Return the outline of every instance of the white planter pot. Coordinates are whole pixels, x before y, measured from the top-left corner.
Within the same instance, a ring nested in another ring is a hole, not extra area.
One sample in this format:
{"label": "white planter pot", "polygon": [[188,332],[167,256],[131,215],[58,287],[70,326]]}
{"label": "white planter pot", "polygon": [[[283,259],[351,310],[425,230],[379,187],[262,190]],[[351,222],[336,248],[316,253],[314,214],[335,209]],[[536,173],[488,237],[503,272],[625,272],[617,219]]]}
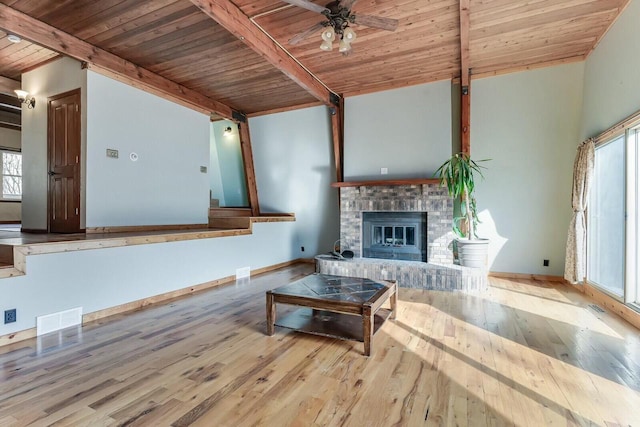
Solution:
{"label": "white planter pot", "polygon": [[480,239],[472,240],[456,238],[458,253],[458,258],[461,266],[470,267],[483,268],[487,267],[489,239]]}

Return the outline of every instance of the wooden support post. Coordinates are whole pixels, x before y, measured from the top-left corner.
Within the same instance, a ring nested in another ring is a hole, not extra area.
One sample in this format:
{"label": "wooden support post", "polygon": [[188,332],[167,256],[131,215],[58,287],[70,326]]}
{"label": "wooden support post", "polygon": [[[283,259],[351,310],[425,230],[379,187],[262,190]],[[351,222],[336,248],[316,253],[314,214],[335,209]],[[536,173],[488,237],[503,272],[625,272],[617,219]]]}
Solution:
{"label": "wooden support post", "polygon": [[471,89],[470,84],[469,51],[469,39],[470,15],[469,10],[470,0],[460,0],[460,36],[461,58],[461,125],[461,151],[466,154],[470,154],[470,97],[470,93]]}
{"label": "wooden support post", "polygon": [[274,298],[274,296],[271,291],[267,291],[266,296],[266,333],[270,336],[274,335],[275,331],[276,309]]}
{"label": "wooden support post", "polygon": [[463,85],[463,92],[461,100],[461,151],[466,154],[470,155],[470,86],[466,86],[466,91],[464,91],[465,87]]}
{"label": "wooden support post", "polygon": [[240,143],[243,159],[247,191],[252,216],[256,217],[260,215],[257,187],[255,176],[251,142],[248,122],[246,121],[237,124],[239,128]]}
{"label": "wooden support post", "polygon": [[343,106],[344,104],[343,97],[340,97],[339,105],[335,106],[329,107],[330,115],[331,113],[332,134],[335,167],[336,171],[336,182],[343,182],[344,177],[343,173],[344,135],[344,111]]}

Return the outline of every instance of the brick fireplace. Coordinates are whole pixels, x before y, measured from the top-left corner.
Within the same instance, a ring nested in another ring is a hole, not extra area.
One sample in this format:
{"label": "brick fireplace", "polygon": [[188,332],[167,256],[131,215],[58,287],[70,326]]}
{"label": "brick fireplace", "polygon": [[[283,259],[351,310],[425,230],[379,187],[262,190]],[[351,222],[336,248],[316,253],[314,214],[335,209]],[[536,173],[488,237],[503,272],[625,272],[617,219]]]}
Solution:
{"label": "brick fireplace", "polygon": [[[324,274],[370,278],[376,280],[397,280],[399,286],[423,289],[477,291],[487,288],[486,270],[467,268],[454,264],[452,246],[454,235],[452,231],[453,203],[446,190],[435,180],[426,179],[384,183],[341,183],[335,185],[340,187],[340,232],[341,250],[349,249],[354,252],[354,259],[339,260],[329,255],[316,256],[317,271]],[[368,240],[377,238],[363,237],[363,232],[369,232],[368,228],[373,228],[372,233],[384,233],[382,242],[390,246],[399,246],[406,250],[409,242],[422,250],[426,246],[426,261],[403,260],[395,255],[384,254],[377,258],[364,257],[363,246],[370,253]],[[399,219],[391,220],[393,225],[379,224],[367,222],[372,213],[407,212],[419,213],[426,218],[426,224],[414,227],[421,230],[423,242],[414,242],[410,222]]]}
{"label": "brick fireplace", "polygon": [[352,250],[357,258],[362,256],[362,244],[363,212],[426,212],[426,261],[441,264],[453,264],[453,256],[451,244],[454,237],[452,232],[453,202],[447,193],[447,189],[437,184],[420,184],[418,185],[344,187],[340,189],[340,237],[343,248]]}

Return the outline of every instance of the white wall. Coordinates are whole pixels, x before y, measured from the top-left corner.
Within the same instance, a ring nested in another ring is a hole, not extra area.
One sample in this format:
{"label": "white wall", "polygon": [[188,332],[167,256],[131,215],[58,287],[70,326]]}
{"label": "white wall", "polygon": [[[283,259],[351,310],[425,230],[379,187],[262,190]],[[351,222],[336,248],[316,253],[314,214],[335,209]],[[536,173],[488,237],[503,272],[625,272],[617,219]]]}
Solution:
{"label": "white wall", "polygon": [[[477,202],[483,223],[479,228],[479,235],[491,238],[490,255],[490,269],[494,271],[559,275],[563,274],[566,237],[571,213],[570,199],[573,162],[579,134],[584,64],[580,63],[570,64],[472,81],[471,132],[471,154],[474,159],[492,158],[486,165],[485,181],[477,183]],[[543,267],[543,259],[550,259],[550,267]]]}
{"label": "white wall", "polygon": [[0,310],[17,308],[17,322],[6,325],[0,323],[0,336],[34,327],[36,317],[80,306],[87,313],[232,275],[241,267],[260,268],[295,259],[297,254],[293,245],[296,223],[254,223],[252,235],[124,247],[31,256],[27,256],[27,275],[19,277],[0,280]]}
{"label": "white wall", "polygon": [[[449,80],[352,97],[345,98],[344,173],[345,180],[431,177],[439,165],[451,155],[451,84]],[[388,168],[388,175],[382,177],[379,170],[384,167]]]}
{"label": "white wall", "polygon": [[[319,253],[328,252],[333,246],[333,242],[339,238],[339,215],[337,190],[330,187],[331,182],[335,181],[335,170],[333,159],[330,118],[326,107],[315,107],[251,118],[249,122],[261,212],[292,212],[296,214],[295,232],[291,243],[298,257],[311,257]],[[300,250],[302,246],[306,247],[304,253]]]}
{"label": "white wall", "polygon": [[[201,166],[209,166],[209,118],[205,115],[93,72],[88,71],[87,86],[89,104],[87,114],[87,200],[86,227],[141,225],[207,223],[209,202],[209,176],[199,171]],[[106,148],[119,150],[119,158],[115,159],[106,157]],[[130,153],[137,153],[138,161],[130,160]]]}
{"label": "white wall", "polygon": [[70,58],[65,57],[28,72],[22,74],[22,89],[27,91],[36,98],[36,105],[34,109],[22,109],[22,133],[23,175],[22,219],[22,228],[46,230],[48,221],[47,214],[47,190],[48,186],[47,165],[47,98],[56,95],[79,88],[81,92],[82,121],[81,132],[81,228],[85,223],[84,211],[86,200],[85,196],[86,172],[86,77],[87,71],[82,69],[79,62]]}
{"label": "white wall", "polygon": [[640,15],[640,0],[632,0],[586,61],[584,85],[584,100],[581,135],[581,140],[597,135],[611,126],[627,117],[640,109],[640,56],[637,49],[640,44],[640,27],[637,20]]}

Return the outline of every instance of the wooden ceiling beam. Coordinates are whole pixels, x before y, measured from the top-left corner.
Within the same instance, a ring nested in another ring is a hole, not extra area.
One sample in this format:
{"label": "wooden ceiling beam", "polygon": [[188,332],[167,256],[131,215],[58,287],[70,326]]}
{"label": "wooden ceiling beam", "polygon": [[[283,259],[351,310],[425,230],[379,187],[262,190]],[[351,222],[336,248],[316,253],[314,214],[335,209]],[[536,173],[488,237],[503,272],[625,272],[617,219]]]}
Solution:
{"label": "wooden ceiling beam", "polygon": [[189,0],[206,14],[231,33],[237,37],[253,50],[299,85],[318,100],[329,106],[334,105],[339,98],[314,76],[293,59],[287,51],[264,32],[230,0]]}
{"label": "wooden ceiling beam", "polygon": [[461,80],[462,95],[461,100],[461,152],[470,154],[470,79],[469,56],[470,13],[469,10],[470,0],[460,0],[460,30]]}
{"label": "wooden ceiling beam", "polygon": [[233,117],[233,109],[227,105],[207,97],[198,92],[188,88],[152,72],[109,52],[95,46],[3,4],[0,4],[0,29],[8,33],[14,34],[39,45],[86,63],[92,68],[126,83],[206,114],[214,113],[229,119]]}

